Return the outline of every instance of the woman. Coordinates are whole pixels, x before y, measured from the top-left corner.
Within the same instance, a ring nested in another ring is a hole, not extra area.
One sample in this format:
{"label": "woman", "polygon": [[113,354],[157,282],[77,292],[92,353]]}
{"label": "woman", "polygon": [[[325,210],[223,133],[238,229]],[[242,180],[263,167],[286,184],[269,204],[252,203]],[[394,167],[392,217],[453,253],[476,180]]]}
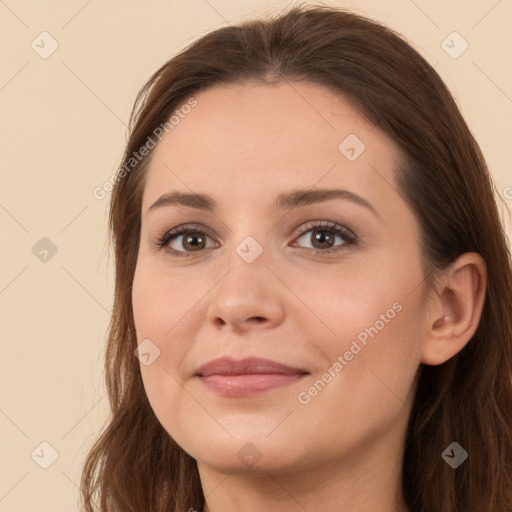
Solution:
{"label": "woman", "polygon": [[324,6],[298,6],[274,18],[222,28],[204,36],[162,66],[139,93],[131,120],[131,132],[111,200],[110,223],[116,261],[115,300],[106,353],[106,375],[113,416],[88,456],[81,479],[85,511],[280,511],[501,512],[512,511],[512,280],[511,259],[495,199],[495,189],[480,150],[447,89],[430,64],[389,28],[349,12]]}

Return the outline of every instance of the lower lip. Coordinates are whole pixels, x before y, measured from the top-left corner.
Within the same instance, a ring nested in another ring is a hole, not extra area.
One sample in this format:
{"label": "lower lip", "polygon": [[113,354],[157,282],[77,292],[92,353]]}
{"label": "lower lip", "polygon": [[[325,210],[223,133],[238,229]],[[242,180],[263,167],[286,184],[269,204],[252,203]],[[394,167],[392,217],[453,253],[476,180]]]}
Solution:
{"label": "lower lip", "polygon": [[254,374],[232,375],[221,375],[217,374],[199,378],[208,389],[220,395],[236,397],[251,396],[263,392],[268,391],[289,385],[303,378],[307,374],[279,374]]}

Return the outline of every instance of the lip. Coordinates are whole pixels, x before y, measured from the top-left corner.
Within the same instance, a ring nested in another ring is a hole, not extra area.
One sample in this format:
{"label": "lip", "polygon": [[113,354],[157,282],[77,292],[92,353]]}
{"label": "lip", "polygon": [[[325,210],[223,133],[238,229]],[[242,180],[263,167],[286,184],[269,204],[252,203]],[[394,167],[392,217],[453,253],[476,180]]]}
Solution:
{"label": "lip", "polygon": [[308,373],[306,370],[293,367],[264,358],[253,357],[249,357],[239,360],[229,357],[222,357],[213,360],[202,366],[196,371],[196,375],[203,377],[207,377],[213,375],[236,375],[259,374],[295,374]]}
{"label": "lip", "polygon": [[250,357],[238,360],[228,357],[221,357],[202,366],[197,370],[196,375],[209,390],[224,396],[249,396],[289,385],[305,377],[310,373],[301,368],[293,367],[267,359],[255,357]]}

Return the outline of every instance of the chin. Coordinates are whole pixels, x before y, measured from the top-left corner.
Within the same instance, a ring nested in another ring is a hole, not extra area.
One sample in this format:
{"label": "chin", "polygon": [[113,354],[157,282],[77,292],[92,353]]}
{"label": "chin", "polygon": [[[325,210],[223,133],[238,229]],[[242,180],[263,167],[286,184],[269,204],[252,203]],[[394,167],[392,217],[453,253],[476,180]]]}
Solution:
{"label": "chin", "polygon": [[272,440],[251,433],[246,435],[232,433],[234,437],[230,437],[224,432],[222,438],[207,440],[203,437],[190,440],[182,444],[177,441],[184,450],[201,464],[214,468],[218,471],[228,473],[250,474],[255,476],[259,474],[268,476],[267,472],[278,473],[289,468],[296,468],[298,463],[295,438],[289,437],[289,445],[280,441],[276,438]]}

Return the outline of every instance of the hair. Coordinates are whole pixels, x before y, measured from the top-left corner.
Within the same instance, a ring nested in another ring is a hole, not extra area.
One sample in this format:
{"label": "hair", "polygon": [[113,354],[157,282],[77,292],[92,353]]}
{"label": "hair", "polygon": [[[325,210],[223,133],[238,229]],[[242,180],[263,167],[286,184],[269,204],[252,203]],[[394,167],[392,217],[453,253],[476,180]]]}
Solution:
{"label": "hair", "polygon": [[[418,383],[408,425],[403,456],[402,491],[407,507],[413,512],[510,512],[512,508],[512,260],[496,199],[501,197],[494,184],[481,151],[445,84],[427,61],[403,37],[381,23],[341,8],[301,4],[275,15],[217,29],[196,40],[160,67],[139,91],[130,118],[129,135],[123,159],[123,168],[152,136],[156,127],[166,123],[174,111],[197,93],[215,85],[301,81],[322,85],[349,100],[359,113],[394,140],[402,156],[394,172],[399,192],[418,219],[425,287],[432,289],[438,272],[445,270],[464,252],[478,252],[487,264],[487,281],[483,311],[475,334],[461,351],[441,365],[420,365]],[[151,153],[138,161],[129,172],[119,173],[113,187],[109,215],[109,232],[115,253],[115,292],[105,357],[106,384],[112,414],[86,457],[81,480],[81,496],[86,512],[93,512],[96,502],[100,512],[171,512],[205,507],[196,461],[168,435],[152,410],[143,385],[138,359],[133,355],[137,344],[131,297],[140,236],[142,196]],[[455,440],[469,453],[469,459],[453,470],[440,455]]]}

